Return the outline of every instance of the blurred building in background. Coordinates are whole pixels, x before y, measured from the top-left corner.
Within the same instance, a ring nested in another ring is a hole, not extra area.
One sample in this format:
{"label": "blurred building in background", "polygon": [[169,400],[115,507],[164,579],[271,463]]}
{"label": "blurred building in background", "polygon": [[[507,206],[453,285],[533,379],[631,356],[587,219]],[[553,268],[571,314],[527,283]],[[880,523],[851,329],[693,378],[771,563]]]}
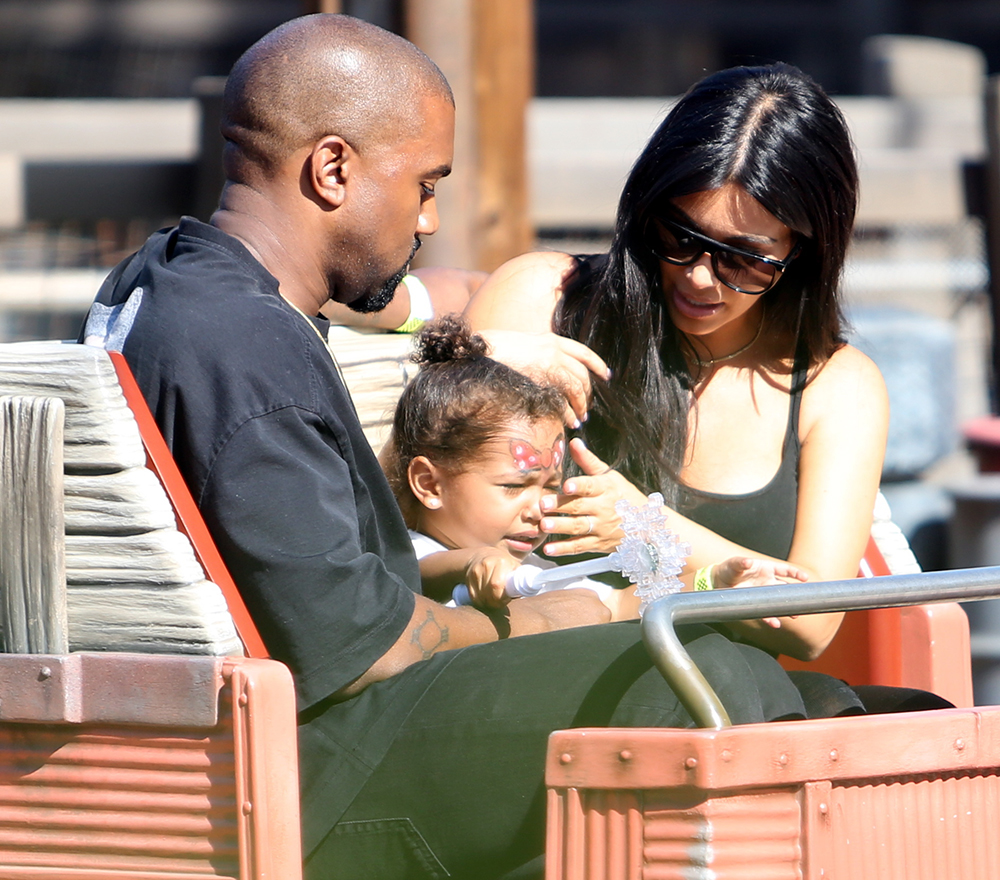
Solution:
{"label": "blurred building in background", "polygon": [[[626,97],[676,95],[706,71],[737,64],[782,60],[797,64],[837,94],[865,94],[862,46],[867,37],[884,33],[928,36],[976,45],[984,52],[990,71],[1000,70],[1000,5],[986,0],[638,0],[535,0],[538,95],[548,96]],[[0,97],[186,97],[195,76],[224,75],[240,52],[267,30],[310,7],[304,0],[0,0]],[[405,31],[407,0],[341,0],[341,10],[399,32]]]}
{"label": "blurred building in background", "polygon": [[[340,0],[340,9],[411,37],[442,65],[456,89],[460,122],[455,175],[440,188],[443,210],[474,222],[446,222],[421,254],[436,261],[490,269],[515,250],[536,246],[596,251],[608,242],[621,183],[637,153],[676,96],[708,71],[738,63],[795,62],[834,93],[849,120],[860,155],[863,186],[858,235],[845,284],[851,309],[907,309],[942,324],[929,335],[952,339],[936,372],[946,375],[942,411],[917,410],[937,425],[920,456],[906,440],[915,424],[898,416],[902,461],[886,472],[898,484],[922,476],[955,447],[960,421],[988,412],[990,317],[982,220],[968,206],[970,172],[985,155],[982,95],[989,70],[1000,69],[1000,4],[968,0],[505,0]],[[322,5],[316,0],[0,0],[0,339],[72,336],[104,273],[155,229],[188,212],[208,219],[220,185],[217,119],[220,80],[246,46],[281,22]],[[879,323],[859,319],[871,339],[857,339],[877,353]],[[901,394],[926,399],[899,370]],[[905,501],[917,527],[930,508]],[[940,564],[939,541],[923,561]],[[914,405],[903,398],[896,410],[905,415]]]}
{"label": "blurred building in background", "polygon": [[[72,337],[105,272],[153,231],[187,212],[207,220],[220,187],[218,116],[221,80],[245,47],[288,18],[333,6],[409,37],[439,63],[454,86],[458,108],[455,173],[439,190],[443,227],[420,253],[425,260],[488,269],[529,246],[593,252],[607,245],[622,182],[638,152],[678,95],[707,72],[737,64],[789,61],[812,75],[834,95],[848,119],[859,154],[862,194],[856,237],[844,284],[856,344],[873,356],[888,380],[893,412],[883,489],[925,568],[1000,563],[1000,504],[1000,480],[979,475],[960,447],[961,425],[995,408],[993,326],[1000,308],[991,308],[989,258],[1000,268],[1000,130],[1000,113],[983,113],[990,73],[1000,71],[1000,3],[981,0],[326,0],[0,0],[0,340]],[[1000,602],[973,642],[986,701],[1000,702]],[[1000,302],[1000,269],[994,269],[994,301]]]}

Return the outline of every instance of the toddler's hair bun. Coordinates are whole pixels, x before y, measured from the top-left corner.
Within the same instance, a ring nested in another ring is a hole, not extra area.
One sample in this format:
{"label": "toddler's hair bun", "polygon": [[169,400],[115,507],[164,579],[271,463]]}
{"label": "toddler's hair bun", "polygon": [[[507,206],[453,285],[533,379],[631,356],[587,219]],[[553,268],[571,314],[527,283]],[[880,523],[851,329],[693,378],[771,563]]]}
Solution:
{"label": "toddler's hair bun", "polygon": [[464,318],[456,314],[444,316],[423,326],[415,337],[412,361],[423,367],[431,364],[474,359],[487,356],[488,348],[487,344],[481,336],[472,332]]}

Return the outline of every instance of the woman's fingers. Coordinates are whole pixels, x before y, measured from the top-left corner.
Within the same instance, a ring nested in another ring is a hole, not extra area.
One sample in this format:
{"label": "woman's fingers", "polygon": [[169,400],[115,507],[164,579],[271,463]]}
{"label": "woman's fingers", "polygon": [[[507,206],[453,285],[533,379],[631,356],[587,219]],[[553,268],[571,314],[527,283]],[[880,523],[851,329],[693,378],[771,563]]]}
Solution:
{"label": "woman's fingers", "polygon": [[574,438],[569,445],[571,455],[576,464],[580,467],[584,474],[590,476],[603,475],[612,471],[611,467],[588,448],[583,440],[579,438]]}
{"label": "woman's fingers", "polygon": [[563,484],[563,494],[542,498],[541,505],[544,516],[540,527],[543,532],[568,536],[567,540],[551,543],[545,549],[546,554],[552,556],[569,555],[582,552],[609,552],[617,547],[622,537],[621,516],[615,508],[617,502],[624,499],[633,504],[643,504],[646,500],[645,496],[620,474],[587,448],[583,441],[577,438],[570,442],[571,455],[584,474],[570,479]]}
{"label": "woman's fingers", "polygon": [[596,552],[606,553],[616,549],[623,536],[618,521],[610,522],[595,515],[545,517],[541,522],[541,529],[548,534],[566,536],[564,540],[547,542],[543,548],[544,555],[553,557]]}
{"label": "woman's fingers", "polygon": [[579,362],[591,373],[607,381],[611,379],[611,371],[607,364],[597,353],[581,342],[565,337],[553,334],[558,341],[559,346],[567,356]]}
{"label": "woman's fingers", "polygon": [[788,562],[776,562],[774,565],[774,573],[776,577],[786,580],[793,580],[801,582],[808,582],[812,576],[808,571]]}
{"label": "woman's fingers", "polygon": [[490,346],[490,356],[531,377],[538,377],[558,387],[566,397],[571,411],[567,413],[567,423],[576,426],[587,417],[592,375],[607,379],[610,372],[604,360],[582,343],[551,333],[529,333],[505,330],[481,330],[481,334]]}
{"label": "woman's fingers", "polygon": [[554,542],[548,542],[542,546],[545,556],[555,558],[566,556],[572,556],[585,553],[603,553],[610,552],[616,545],[607,546],[607,542],[594,535],[585,535]]}

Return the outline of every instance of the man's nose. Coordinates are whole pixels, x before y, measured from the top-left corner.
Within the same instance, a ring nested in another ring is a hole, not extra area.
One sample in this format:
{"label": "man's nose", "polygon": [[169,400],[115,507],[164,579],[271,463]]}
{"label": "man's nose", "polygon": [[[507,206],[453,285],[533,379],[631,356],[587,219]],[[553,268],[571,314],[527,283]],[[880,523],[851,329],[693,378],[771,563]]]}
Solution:
{"label": "man's nose", "polygon": [[435,233],[439,227],[439,218],[436,206],[436,198],[432,196],[428,198],[422,203],[416,230],[417,234],[426,235],[431,235]]}

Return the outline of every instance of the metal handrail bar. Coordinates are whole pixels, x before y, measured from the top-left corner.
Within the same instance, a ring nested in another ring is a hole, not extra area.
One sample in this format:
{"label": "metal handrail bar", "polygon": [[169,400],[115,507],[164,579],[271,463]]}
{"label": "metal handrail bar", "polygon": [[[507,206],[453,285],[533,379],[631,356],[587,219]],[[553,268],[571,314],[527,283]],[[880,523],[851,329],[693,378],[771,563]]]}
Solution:
{"label": "metal handrail bar", "polygon": [[898,575],[876,578],[789,584],[714,591],[677,593],[657,599],[646,611],[642,620],[642,636],[654,662],[696,723],[701,727],[721,729],[732,725],[720,700],[681,644],[675,631],[678,624],[733,621],[801,614],[832,612],[960,601],[971,601],[1000,597],[1000,565],[980,568]]}

